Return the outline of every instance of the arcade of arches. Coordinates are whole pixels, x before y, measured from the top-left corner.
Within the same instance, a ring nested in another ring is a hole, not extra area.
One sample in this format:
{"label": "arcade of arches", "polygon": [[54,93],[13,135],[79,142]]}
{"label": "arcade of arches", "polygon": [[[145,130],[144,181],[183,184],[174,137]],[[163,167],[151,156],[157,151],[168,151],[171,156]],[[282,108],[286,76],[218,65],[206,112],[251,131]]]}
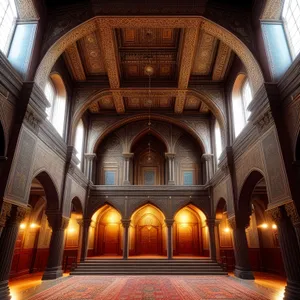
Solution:
{"label": "arcade of arches", "polygon": [[[21,277],[40,276],[44,287],[59,284],[64,272],[70,272],[72,280],[81,275],[183,275],[195,275],[197,285],[204,273],[211,281],[217,274],[226,279],[229,273],[245,299],[260,299],[257,277],[278,278],[284,282],[284,299],[300,299],[300,72],[300,0],[263,1],[207,0],[148,1],[56,0],[0,0],[0,299],[9,300],[13,282]],[[73,294],[68,292],[62,297],[81,299],[84,288],[74,288]],[[226,288],[220,288],[220,294],[207,285],[213,298],[228,297]],[[269,289],[261,289],[266,299],[272,299]],[[232,298],[239,299],[243,297],[232,290]],[[50,292],[52,299],[60,299],[61,295]],[[253,298],[248,298],[249,288],[253,288]],[[31,292],[42,299],[38,289]]]}

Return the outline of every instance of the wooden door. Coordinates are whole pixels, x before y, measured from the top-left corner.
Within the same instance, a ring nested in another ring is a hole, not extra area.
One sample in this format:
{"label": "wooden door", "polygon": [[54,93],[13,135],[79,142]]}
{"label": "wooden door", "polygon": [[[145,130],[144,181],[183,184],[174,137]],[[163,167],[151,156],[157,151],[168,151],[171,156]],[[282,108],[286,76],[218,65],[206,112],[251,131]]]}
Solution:
{"label": "wooden door", "polygon": [[104,248],[104,254],[117,255],[119,251],[119,224],[108,224],[105,226],[104,233],[104,245],[103,250]]}
{"label": "wooden door", "polygon": [[144,226],[140,228],[140,254],[144,255],[149,254],[158,255],[158,228],[151,226],[152,227]]}
{"label": "wooden door", "polygon": [[178,254],[181,255],[192,255],[194,251],[193,243],[194,243],[193,238],[193,229],[192,225],[178,225],[177,230],[178,228],[178,243],[177,241],[178,249]]}

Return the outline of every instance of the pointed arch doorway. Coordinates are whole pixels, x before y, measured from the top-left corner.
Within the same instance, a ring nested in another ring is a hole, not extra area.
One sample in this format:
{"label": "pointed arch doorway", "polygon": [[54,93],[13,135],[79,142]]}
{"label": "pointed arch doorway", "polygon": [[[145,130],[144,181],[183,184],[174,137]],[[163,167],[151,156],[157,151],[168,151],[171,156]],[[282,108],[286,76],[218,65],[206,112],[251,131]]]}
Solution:
{"label": "pointed arch doorway", "polygon": [[133,215],[131,219],[131,231],[130,239],[132,247],[131,255],[146,256],[148,255],[153,256],[160,256],[166,253],[165,246],[165,242],[166,230],[164,222],[164,216],[161,211],[151,204],[147,204],[141,208],[136,211]]}

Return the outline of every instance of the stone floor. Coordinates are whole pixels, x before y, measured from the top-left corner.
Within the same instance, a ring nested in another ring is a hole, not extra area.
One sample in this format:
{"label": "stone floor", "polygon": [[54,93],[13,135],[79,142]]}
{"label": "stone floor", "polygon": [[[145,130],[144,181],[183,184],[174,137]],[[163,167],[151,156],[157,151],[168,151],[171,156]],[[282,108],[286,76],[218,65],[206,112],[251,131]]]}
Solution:
{"label": "stone floor", "polygon": [[170,299],[175,300],[180,299],[233,299],[278,300],[282,299],[285,283],[285,279],[275,275],[263,273],[255,273],[256,281],[248,281],[237,279],[230,274],[230,276],[77,276],[73,277],[66,274],[61,279],[41,282],[41,272],[36,274],[12,280],[10,284],[12,300],[24,300],[28,299],[37,300],[51,300],[76,299],[80,300],[109,299],[120,299],[125,300],[130,299],[141,300]]}

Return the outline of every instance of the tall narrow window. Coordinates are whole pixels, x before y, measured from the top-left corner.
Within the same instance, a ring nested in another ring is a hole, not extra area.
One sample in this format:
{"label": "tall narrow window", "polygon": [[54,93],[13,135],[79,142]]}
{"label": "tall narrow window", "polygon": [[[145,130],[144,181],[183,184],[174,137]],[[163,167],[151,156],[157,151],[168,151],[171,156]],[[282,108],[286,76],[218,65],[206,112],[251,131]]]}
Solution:
{"label": "tall narrow window", "polygon": [[75,148],[77,152],[77,155],[76,155],[80,162],[78,165],[78,168],[81,168],[81,165],[83,153],[84,133],[84,125],[82,120],[80,119],[79,123],[78,124],[76,129],[75,142]]}
{"label": "tall narrow window", "polygon": [[216,120],[215,125],[215,141],[216,151],[216,155],[217,161],[218,161],[222,152],[222,143],[221,132],[220,127],[218,122]]}
{"label": "tall narrow window", "polygon": [[291,52],[293,59],[300,53],[300,0],[285,0],[283,9],[282,14],[282,18],[289,43]]}
{"label": "tall narrow window", "polygon": [[17,12],[14,0],[0,0],[0,49],[6,56],[9,49],[10,44],[12,39],[16,23],[17,16]]}
{"label": "tall narrow window", "polygon": [[233,117],[234,123],[235,137],[237,137],[246,125],[248,119],[250,115],[250,111],[246,110],[252,100],[252,95],[250,85],[248,80],[246,76],[242,74],[240,74],[237,78],[234,85],[232,95]]}
{"label": "tall narrow window", "polygon": [[49,79],[45,87],[45,95],[50,104],[50,107],[46,108],[47,118],[53,125],[60,135],[63,136],[65,120],[66,98],[66,90],[63,82],[61,77],[57,74],[53,74]]}

